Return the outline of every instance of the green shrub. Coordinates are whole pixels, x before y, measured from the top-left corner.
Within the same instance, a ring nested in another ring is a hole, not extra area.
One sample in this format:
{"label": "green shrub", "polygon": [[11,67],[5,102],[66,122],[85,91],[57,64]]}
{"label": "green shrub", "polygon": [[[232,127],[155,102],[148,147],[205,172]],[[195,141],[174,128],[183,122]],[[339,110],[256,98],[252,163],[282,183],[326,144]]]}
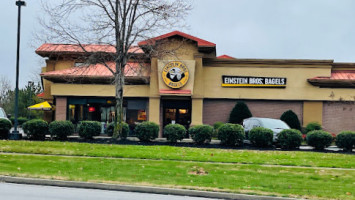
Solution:
{"label": "green shrub", "polygon": [[[18,125],[21,126],[26,122],[28,121],[28,119],[24,117],[18,117]],[[15,118],[14,117],[10,117],[10,119],[13,125],[14,124],[15,124],[14,120],[15,122]]]}
{"label": "green shrub", "polygon": [[0,119],[0,139],[7,139],[8,137],[9,130],[11,129],[12,125],[10,121],[6,119]]}
{"label": "green shrub", "polygon": [[278,142],[282,149],[293,149],[297,148],[301,145],[302,139],[303,141],[302,135],[300,131],[295,129],[285,129],[278,134]]}
{"label": "green shrub", "polygon": [[254,146],[259,147],[269,147],[272,145],[273,139],[273,132],[271,129],[260,127],[256,127],[249,131],[249,137],[250,141]]}
{"label": "green shrub", "polygon": [[337,135],[336,138],[336,145],[340,148],[344,148],[344,150],[349,151],[351,152],[352,150],[355,146],[355,131],[343,131]]}
{"label": "green shrub", "polygon": [[243,145],[243,141],[245,137],[245,135],[244,130],[242,126],[238,124],[234,124],[226,123],[218,129],[218,137],[221,141],[222,146],[223,145],[232,146],[241,146]]}
{"label": "green shrub", "polygon": [[333,138],[331,134],[325,131],[319,130],[315,130],[307,133],[306,140],[307,140],[307,144],[313,147],[318,150],[322,150],[326,147],[330,146],[331,143]]}
{"label": "green shrub", "polygon": [[81,121],[78,128],[78,132],[80,137],[87,139],[92,139],[94,135],[95,136],[98,136],[100,134],[101,130],[101,123],[96,121]]}
{"label": "green shrub", "polygon": [[230,114],[229,121],[229,123],[237,124],[241,124],[242,123],[244,119],[251,117],[252,117],[252,115],[247,105],[243,102],[237,102],[237,103],[233,109],[232,110]]}
{"label": "green shrub", "polygon": [[157,138],[159,133],[159,125],[153,122],[143,122],[139,124],[135,127],[135,132],[140,141],[148,141],[153,140]]}
{"label": "green shrub", "polygon": [[301,127],[301,133],[303,134],[307,134],[307,130],[306,127]]}
{"label": "green shrub", "polygon": [[55,137],[57,139],[62,140],[66,140],[68,136],[74,133],[74,126],[72,122],[70,121],[54,121],[49,124],[49,131],[51,135],[51,137]]}
{"label": "green shrub", "polygon": [[[114,122],[110,123],[109,123],[106,130],[106,134],[109,136],[112,136],[113,138],[117,138],[119,137],[124,140],[127,138],[129,131],[129,125],[127,123],[123,122],[122,123],[122,130],[121,135],[116,135],[118,134],[118,130],[116,133],[114,130]],[[119,126],[116,127],[119,128]]]}
{"label": "green shrub", "polygon": [[301,130],[301,125],[297,115],[291,110],[289,110],[285,112],[281,115],[280,119],[290,126],[290,128],[294,129]]}
{"label": "green shrub", "polygon": [[191,137],[195,143],[200,144],[208,143],[211,141],[212,135],[214,131],[213,127],[209,125],[197,125],[189,128],[189,133],[191,136]]}
{"label": "green shrub", "polygon": [[22,125],[24,131],[27,135],[29,139],[36,140],[43,140],[45,139],[45,135],[48,134],[48,123],[45,121],[41,119],[34,119],[26,122]]}
{"label": "green shrub", "polygon": [[164,130],[164,134],[169,142],[174,143],[176,143],[178,139],[179,140],[182,140],[186,134],[186,128],[183,126],[179,124],[170,124],[166,126],[165,126]]}
{"label": "green shrub", "polygon": [[213,128],[216,130],[217,130],[222,126],[225,124],[222,122],[216,122],[213,124]]}
{"label": "green shrub", "polygon": [[18,123],[21,127],[26,121],[27,123],[28,119],[24,117],[19,117],[18,119]]}
{"label": "green shrub", "polygon": [[306,134],[311,131],[318,130],[322,130],[322,129],[321,125],[317,122],[311,122],[307,124],[306,129]]}
{"label": "green shrub", "polygon": [[212,135],[212,137],[218,137],[218,129],[225,123],[221,122],[215,122],[213,125],[214,131]]}

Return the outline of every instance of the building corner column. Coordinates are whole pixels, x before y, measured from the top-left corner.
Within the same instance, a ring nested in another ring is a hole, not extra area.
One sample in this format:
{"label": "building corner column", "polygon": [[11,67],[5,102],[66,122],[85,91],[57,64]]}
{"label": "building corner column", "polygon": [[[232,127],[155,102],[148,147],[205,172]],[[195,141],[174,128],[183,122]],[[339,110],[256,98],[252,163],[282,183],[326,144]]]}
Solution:
{"label": "building corner column", "polygon": [[56,97],[56,107],[55,116],[55,120],[67,120],[67,97]]}
{"label": "building corner column", "polygon": [[202,60],[203,54],[198,53],[194,55],[195,61],[196,62],[194,87],[191,105],[192,105],[191,116],[191,126],[204,124],[203,123],[203,101],[204,93],[203,72],[203,64]]}
{"label": "building corner column", "polygon": [[158,72],[158,61],[157,57],[152,57],[151,59],[151,63],[150,82],[150,88],[149,99],[148,120],[151,122],[157,123],[159,125],[160,129],[159,134],[159,138],[163,137],[162,136],[162,132],[161,128],[162,126],[160,123],[160,111],[161,113],[160,106],[160,96],[159,91]]}
{"label": "building corner column", "polygon": [[203,124],[203,99],[201,98],[193,98],[192,101],[192,105],[191,122],[191,126],[199,125]]}
{"label": "building corner column", "polygon": [[323,102],[321,101],[304,101],[303,106],[303,126],[306,126],[308,123],[313,122],[317,122],[321,124],[322,124],[323,118]]}

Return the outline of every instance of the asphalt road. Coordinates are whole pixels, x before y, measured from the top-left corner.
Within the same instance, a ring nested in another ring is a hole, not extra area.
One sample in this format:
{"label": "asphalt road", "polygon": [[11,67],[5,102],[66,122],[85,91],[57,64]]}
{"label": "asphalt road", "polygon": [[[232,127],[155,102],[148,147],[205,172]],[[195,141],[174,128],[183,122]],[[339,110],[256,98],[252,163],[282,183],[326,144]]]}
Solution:
{"label": "asphalt road", "polygon": [[156,194],[136,193],[130,192],[110,191],[90,189],[82,189],[72,188],[58,187],[46,186],[32,185],[16,184],[4,183],[0,183],[0,199],[13,200],[99,200],[142,200],[166,200],[164,199],[173,200],[210,200],[206,198],[201,198],[181,196],[163,195]]}

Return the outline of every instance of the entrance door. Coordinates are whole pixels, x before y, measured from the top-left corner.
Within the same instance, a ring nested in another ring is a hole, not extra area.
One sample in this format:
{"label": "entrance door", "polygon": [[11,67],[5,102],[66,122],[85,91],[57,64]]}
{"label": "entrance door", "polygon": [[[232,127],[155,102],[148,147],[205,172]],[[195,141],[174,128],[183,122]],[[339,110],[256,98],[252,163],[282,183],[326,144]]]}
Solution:
{"label": "entrance door", "polygon": [[191,100],[164,100],[162,101],[163,105],[163,127],[164,127],[169,124],[179,124],[183,125],[186,129],[188,129],[191,122]]}

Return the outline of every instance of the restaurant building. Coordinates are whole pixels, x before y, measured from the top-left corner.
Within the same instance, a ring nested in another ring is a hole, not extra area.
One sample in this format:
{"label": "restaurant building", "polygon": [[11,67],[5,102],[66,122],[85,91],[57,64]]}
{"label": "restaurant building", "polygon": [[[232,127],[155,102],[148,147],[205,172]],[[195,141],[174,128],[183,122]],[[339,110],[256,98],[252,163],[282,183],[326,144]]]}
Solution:
{"label": "restaurant building", "polygon": [[[131,47],[130,52],[133,56],[125,68],[124,105],[124,120],[133,127],[137,123],[148,120],[158,123],[162,127],[170,123],[178,123],[187,127],[200,124],[212,124],[218,121],[227,122],[230,113],[236,102],[241,100],[245,102],[255,117],[280,118],[283,112],[290,110],[295,112],[304,126],[310,122],[318,122],[322,124],[324,129],[333,133],[338,133],[343,130],[355,130],[355,63],[336,63],[332,60],[272,59],[240,59],[225,55],[216,57],[216,44],[178,31],[174,31],[145,41],[139,42],[137,46]],[[104,45],[83,45],[84,49],[76,45],[66,44],[43,44],[35,52],[46,59],[46,66],[42,68],[42,76],[44,90],[43,99],[55,105],[55,110],[46,113],[45,120],[70,120],[76,123],[82,120],[99,120],[103,125],[112,121],[115,115],[114,106],[115,87],[112,83],[114,77],[108,68],[115,70],[115,62],[106,62],[106,66],[102,64],[86,64],[84,57],[94,53],[111,54],[115,52],[115,47]],[[149,55],[148,50],[153,47],[165,52],[174,49],[174,53]]]}

